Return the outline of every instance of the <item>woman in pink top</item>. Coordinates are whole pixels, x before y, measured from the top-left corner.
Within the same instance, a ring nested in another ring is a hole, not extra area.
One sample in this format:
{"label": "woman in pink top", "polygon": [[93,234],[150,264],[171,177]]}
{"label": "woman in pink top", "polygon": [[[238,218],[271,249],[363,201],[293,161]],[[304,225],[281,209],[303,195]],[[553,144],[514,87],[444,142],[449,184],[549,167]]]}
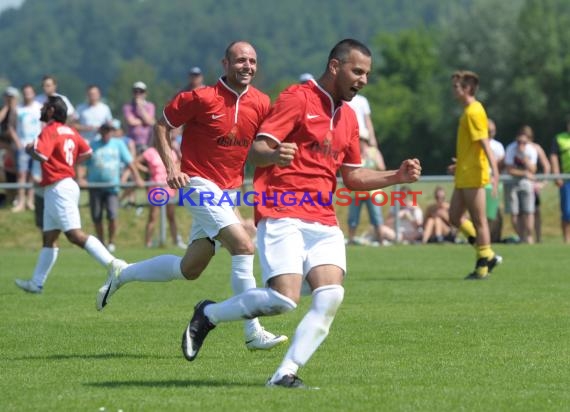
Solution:
{"label": "woman in pink top", "polygon": [[[149,181],[164,184],[164,186],[157,186],[149,187],[149,191],[160,187],[168,192],[171,200],[175,198],[177,191],[166,186],[167,172],[158,152],[153,146],[145,150],[142,154],[137,157],[137,166],[142,171],[148,173]],[[177,227],[175,215],[175,211],[176,203],[171,201],[166,206],[166,213],[173,244],[185,249],[187,245],[182,240],[177,231]],[[148,219],[145,231],[145,243],[146,247],[152,247],[152,239],[155,226],[158,219],[160,206],[150,205]],[[173,158],[178,158],[175,151],[173,149]]]}

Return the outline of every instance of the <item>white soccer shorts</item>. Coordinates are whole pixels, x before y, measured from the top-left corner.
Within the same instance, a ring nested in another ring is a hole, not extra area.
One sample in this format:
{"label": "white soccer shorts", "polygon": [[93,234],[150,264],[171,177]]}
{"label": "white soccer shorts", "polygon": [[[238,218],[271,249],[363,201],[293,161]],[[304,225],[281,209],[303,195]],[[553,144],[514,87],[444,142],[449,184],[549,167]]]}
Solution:
{"label": "white soccer shorts", "polygon": [[[238,194],[238,190],[224,191],[228,193],[223,199],[231,198],[231,202],[220,202],[224,192],[214,183],[206,179],[199,177],[192,177],[184,190],[195,189],[189,196],[195,205],[191,204],[188,200],[183,202],[185,207],[192,215],[192,224],[190,238],[190,243],[197,239],[206,238],[212,239],[218,235],[221,229],[240,222],[233,209],[236,204],[236,199]],[[204,198],[211,199],[204,202]],[[219,247],[218,241],[216,246]],[[210,205],[210,201],[214,204]]]}
{"label": "white soccer shorts", "polygon": [[277,219],[270,218],[261,220],[258,224],[258,248],[264,285],[273,277],[284,274],[300,274],[305,278],[312,268],[322,265],[334,265],[340,267],[346,275],[346,257],[344,239],[344,235],[338,226],[329,226],[314,222],[310,222],[295,218],[281,218]]}
{"label": "white soccer shorts", "polygon": [[71,178],[65,178],[51,185],[45,187],[44,196],[44,200],[43,231],[59,230],[66,232],[72,229],[81,229],[81,222],[78,204],[79,204],[80,190],[76,182]]}

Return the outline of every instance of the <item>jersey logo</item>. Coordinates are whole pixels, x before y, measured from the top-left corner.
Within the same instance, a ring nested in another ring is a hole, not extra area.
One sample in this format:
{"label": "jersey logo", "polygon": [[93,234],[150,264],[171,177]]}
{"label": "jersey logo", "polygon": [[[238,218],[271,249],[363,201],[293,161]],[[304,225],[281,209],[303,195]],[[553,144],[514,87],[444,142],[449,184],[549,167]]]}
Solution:
{"label": "jersey logo", "polygon": [[61,126],[57,127],[57,133],[61,135],[72,135],[74,134],[71,128],[67,126]]}
{"label": "jersey logo", "polygon": [[311,114],[307,114],[307,119],[314,119],[319,117],[321,115],[315,114],[316,115]]}
{"label": "jersey logo", "polygon": [[216,114],[212,114],[211,118],[214,120],[215,120],[224,116],[225,116],[225,114],[221,114],[217,115]]}

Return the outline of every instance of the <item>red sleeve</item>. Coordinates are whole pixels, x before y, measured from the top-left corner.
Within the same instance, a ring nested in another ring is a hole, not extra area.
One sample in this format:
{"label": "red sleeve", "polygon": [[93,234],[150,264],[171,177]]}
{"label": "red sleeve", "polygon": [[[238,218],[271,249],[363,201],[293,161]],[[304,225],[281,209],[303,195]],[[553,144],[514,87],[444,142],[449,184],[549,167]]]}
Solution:
{"label": "red sleeve", "polygon": [[34,142],[34,150],[39,157],[46,161],[48,160],[52,153],[54,148],[53,141],[49,136],[51,128],[45,127],[41,132],[37,139]]}
{"label": "red sleeve", "polygon": [[200,109],[200,99],[197,93],[191,91],[189,92],[182,92],[178,94],[165,106],[163,114],[165,119],[170,126],[174,128],[177,128],[191,120]]}
{"label": "red sleeve", "polygon": [[80,135],[76,132],[76,140],[78,148],[78,156],[83,156],[91,152],[92,150],[88,142]]}
{"label": "red sleeve", "polygon": [[271,137],[277,141],[281,142],[299,125],[306,105],[306,101],[302,97],[301,93],[296,93],[286,90],[281,93],[265,119],[262,123],[259,130],[258,135],[263,135]]}
{"label": "red sleeve", "polygon": [[345,152],[345,156],[343,160],[343,165],[352,166],[361,166],[362,164],[360,149],[359,133],[358,124],[355,116],[353,121],[349,122],[350,126],[349,127],[350,138],[349,143]]}

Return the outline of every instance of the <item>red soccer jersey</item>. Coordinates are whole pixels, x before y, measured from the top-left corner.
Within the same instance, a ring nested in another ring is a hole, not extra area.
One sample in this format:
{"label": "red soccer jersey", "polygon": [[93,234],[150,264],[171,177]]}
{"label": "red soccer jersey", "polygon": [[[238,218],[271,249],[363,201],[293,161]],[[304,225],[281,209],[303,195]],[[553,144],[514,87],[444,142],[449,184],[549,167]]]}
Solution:
{"label": "red soccer jersey", "polygon": [[257,136],[264,135],[278,142],[297,143],[298,151],[290,167],[281,168],[274,165],[256,169],[254,177],[254,189],[259,194],[255,211],[256,221],[265,217],[279,218],[284,217],[292,217],[321,223],[327,225],[338,225],[332,197],[336,189],[336,174],[342,164],[357,167],[361,166],[358,125],[354,112],[344,101],[340,106],[335,107],[332,97],[315,82],[311,81],[301,85],[294,85],[282,92],[261,126]]}
{"label": "red soccer jersey", "polygon": [[212,181],[222,189],[233,189],[241,186],[244,178],[244,168],[248,152],[261,122],[269,111],[270,101],[268,96],[251,86],[239,95],[220,79],[216,85],[179,93],[164,109],[164,118],[172,128],[184,125],[184,129],[181,147],[182,156],[181,163],[181,171],[192,177],[201,177]]}
{"label": "red soccer jersey", "polygon": [[89,145],[79,134],[75,129],[61,123],[53,121],[47,124],[42,131],[34,143],[34,150],[37,155],[44,160],[41,165],[42,169],[42,179],[40,183],[41,186],[47,186],[68,177],[75,178],[75,166],[79,156],[84,156],[90,153],[91,149]]}

